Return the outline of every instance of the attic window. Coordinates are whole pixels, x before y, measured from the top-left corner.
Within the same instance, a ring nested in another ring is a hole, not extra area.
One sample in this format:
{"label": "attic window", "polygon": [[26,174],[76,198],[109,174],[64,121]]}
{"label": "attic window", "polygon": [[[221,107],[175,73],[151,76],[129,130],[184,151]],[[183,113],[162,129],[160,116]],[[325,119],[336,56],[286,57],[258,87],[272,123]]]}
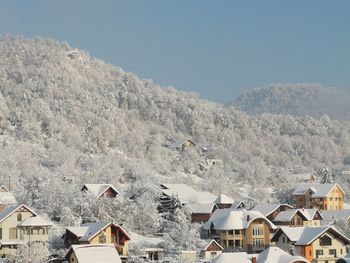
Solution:
{"label": "attic window", "polygon": [[22,215],[23,214],[19,213],[17,215],[17,221],[20,222],[22,221]]}
{"label": "attic window", "polygon": [[332,244],[332,240],[329,236],[325,235],[321,237],[320,240],[320,245],[323,246],[331,246]]}

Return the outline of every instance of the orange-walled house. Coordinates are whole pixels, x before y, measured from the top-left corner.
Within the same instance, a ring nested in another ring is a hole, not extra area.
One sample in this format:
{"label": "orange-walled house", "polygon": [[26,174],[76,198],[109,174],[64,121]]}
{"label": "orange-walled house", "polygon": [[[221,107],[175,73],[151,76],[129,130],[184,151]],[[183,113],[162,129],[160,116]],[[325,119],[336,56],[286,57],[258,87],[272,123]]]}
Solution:
{"label": "orange-walled house", "polygon": [[287,252],[302,256],[311,262],[328,263],[335,263],[340,258],[344,257],[347,252],[346,248],[350,243],[349,239],[338,231],[335,227],[329,226],[325,226],[321,227],[280,227],[270,241],[275,242],[276,246]]}
{"label": "orange-walled house", "polygon": [[294,198],[295,198],[296,208],[316,208],[320,210],[338,210],[343,209],[343,205],[345,194],[344,190],[336,183],[303,183],[299,184],[293,194]]}
{"label": "orange-walled house", "polygon": [[130,237],[122,227],[118,225],[111,223],[106,223],[99,222],[95,223],[87,223],[83,224],[79,227],[67,227],[64,237],[64,243],[68,249],[71,245],[80,244],[114,244],[120,256],[126,256],[128,253],[128,241],[130,241]]}

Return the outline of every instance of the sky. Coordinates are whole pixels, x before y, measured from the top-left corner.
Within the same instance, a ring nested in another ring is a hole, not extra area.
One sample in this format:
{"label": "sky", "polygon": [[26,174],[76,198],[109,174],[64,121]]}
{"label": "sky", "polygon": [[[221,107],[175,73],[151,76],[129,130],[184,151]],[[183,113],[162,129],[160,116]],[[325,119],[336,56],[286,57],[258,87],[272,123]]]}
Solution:
{"label": "sky", "polygon": [[132,72],[143,78],[150,79],[162,86],[171,86],[178,89],[196,92],[203,98],[224,103],[250,90],[267,86],[272,83],[317,83],[347,91],[350,87],[350,1],[299,0],[287,1],[258,0],[246,1],[223,0],[219,1],[195,0],[178,0],[174,1],[154,0],[97,1],[81,0],[40,1],[2,0],[0,4],[0,34],[20,35],[28,37],[43,36],[67,42],[73,47],[85,50],[93,56]]}

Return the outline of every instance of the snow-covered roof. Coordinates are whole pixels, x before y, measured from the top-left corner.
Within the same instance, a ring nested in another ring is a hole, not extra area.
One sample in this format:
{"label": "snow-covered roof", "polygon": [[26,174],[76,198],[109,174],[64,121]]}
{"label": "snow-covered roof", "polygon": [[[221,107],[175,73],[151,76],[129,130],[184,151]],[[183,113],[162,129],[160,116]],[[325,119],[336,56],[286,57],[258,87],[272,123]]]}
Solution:
{"label": "snow-covered roof", "polygon": [[222,253],[218,256],[213,259],[212,262],[213,263],[229,263],[233,262],[246,263],[251,263],[251,256],[250,256],[245,252],[233,252],[231,253]]}
{"label": "snow-covered roof", "polygon": [[127,237],[130,241],[130,237],[123,228],[118,225],[112,224],[114,223],[94,222],[96,223],[87,223],[83,224],[79,227],[69,227],[66,229],[75,235],[75,236],[79,237],[79,241],[89,241],[100,232],[104,230],[106,228],[111,225],[113,225],[121,230]]}
{"label": "snow-covered roof", "polygon": [[276,217],[275,217],[273,221],[282,222],[288,222],[292,219],[295,214],[299,212],[307,221],[309,219],[298,209],[290,209],[288,210],[282,211],[278,213]]}
{"label": "snow-covered roof", "polygon": [[78,262],[81,263],[121,263],[121,260],[116,249],[115,249],[114,245],[108,244],[97,244],[93,245],[89,244],[90,245],[72,245],[67,254],[66,258],[68,258],[68,254],[69,255],[74,252]]}
{"label": "snow-covered roof", "polygon": [[7,205],[13,205],[17,204],[16,198],[14,196],[11,192],[0,192],[0,204]]}
{"label": "snow-covered roof", "polygon": [[37,215],[29,218],[20,223],[19,226],[25,227],[28,226],[52,226],[53,224],[49,221],[45,219],[40,216]]}
{"label": "snow-covered roof", "polygon": [[309,261],[304,258],[300,256],[293,256],[288,253],[277,247],[269,247],[259,254],[258,258],[257,263],[285,263],[302,262],[309,263]]}
{"label": "snow-covered roof", "polygon": [[261,212],[264,216],[268,216],[274,212],[282,206],[285,206],[291,209],[293,207],[287,204],[273,204],[265,203],[261,203],[256,205],[255,205],[252,210]]}
{"label": "snow-covered roof", "polygon": [[0,213],[0,222],[1,222],[18,210],[18,209],[23,208],[24,208],[30,212],[34,215],[38,215],[28,207],[26,205],[22,204],[18,206],[11,206],[7,207],[2,211]]}
{"label": "snow-covered roof", "polygon": [[235,209],[241,208],[245,208],[246,205],[245,204],[243,201],[235,201],[231,204],[230,208]]}
{"label": "snow-covered roof", "polygon": [[219,195],[218,195],[214,202],[216,204],[231,204],[235,201],[234,200],[226,195],[222,194],[221,194]]}
{"label": "snow-covered roof", "polygon": [[180,147],[184,144],[189,141],[191,144],[195,145],[195,144],[191,139],[187,138],[188,139],[179,139],[177,140],[168,147],[175,149],[176,149]]}
{"label": "snow-covered roof", "polygon": [[85,184],[82,189],[87,189],[87,191],[94,195],[97,199],[98,198],[106,192],[110,188],[118,194],[120,194],[119,193],[115,187],[111,184]]}
{"label": "snow-covered roof", "polygon": [[193,214],[207,214],[212,213],[214,208],[217,208],[216,204],[212,203],[210,203],[206,204],[206,203],[195,204],[191,203],[193,204],[188,204],[185,206],[189,207],[189,208]]}
{"label": "snow-covered roof", "polygon": [[319,209],[313,208],[301,208],[300,210],[306,217],[308,221],[313,220],[317,212],[320,216],[321,220],[323,220],[323,216],[322,215],[318,210]]}
{"label": "snow-covered roof", "polygon": [[350,243],[350,239],[349,239],[338,231],[335,227],[331,226],[323,226],[319,227],[281,227],[275,234],[272,238],[271,241],[277,241],[277,240],[281,233],[284,233],[288,238],[290,240],[296,244],[294,245],[308,245],[318,238],[323,234],[329,231],[334,235],[338,236],[341,239],[347,244],[349,244]]}
{"label": "snow-covered roof", "polygon": [[166,189],[162,189],[163,194],[164,194],[171,197],[175,197],[179,198],[180,202],[184,204],[191,203],[214,203],[215,199],[218,197],[213,194],[208,192],[203,192],[197,191],[191,187],[185,184],[162,184],[161,186]]}
{"label": "snow-covered roof", "polygon": [[210,229],[212,223],[216,230],[236,230],[247,229],[250,224],[256,219],[260,218],[266,221],[272,229],[277,229],[277,227],[262,214],[258,211],[235,210],[230,208],[226,209],[218,209],[214,212],[210,218],[203,226],[204,229]]}
{"label": "snow-covered roof", "polygon": [[346,209],[342,210],[325,210],[321,212],[321,214],[324,220],[328,221],[341,220],[349,220],[350,218],[350,209]]}
{"label": "snow-covered roof", "polygon": [[319,183],[303,183],[299,184],[293,193],[293,195],[304,195],[308,190],[312,190],[313,194],[313,197],[326,197],[328,194],[333,188],[333,187],[338,186],[340,190],[344,193],[343,189],[337,184],[335,183],[323,183],[325,184]]}
{"label": "snow-covered roof", "polygon": [[213,243],[215,243],[221,250],[225,250],[224,249],[215,239],[204,239],[205,244],[205,248],[204,246],[203,250],[207,250],[209,246]]}

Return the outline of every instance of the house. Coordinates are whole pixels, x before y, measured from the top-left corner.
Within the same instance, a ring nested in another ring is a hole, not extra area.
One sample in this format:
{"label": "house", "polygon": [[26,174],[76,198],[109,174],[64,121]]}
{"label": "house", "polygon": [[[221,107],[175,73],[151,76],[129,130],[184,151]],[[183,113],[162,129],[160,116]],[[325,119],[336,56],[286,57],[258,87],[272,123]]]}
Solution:
{"label": "house", "polygon": [[230,208],[234,202],[234,200],[226,195],[222,194],[220,195],[218,195],[214,202],[218,207],[220,209],[226,208]]}
{"label": "house", "polygon": [[309,261],[304,258],[300,256],[294,256],[277,247],[269,247],[258,255],[258,258],[257,263],[310,263]]}
{"label": "house", "polygon": [[17,204],[16,198],[14,196],[12,192],[8,191],[8,189],[4,186],[0,186],[0,211],[4,210],[7,206],[13,206]]}
{"label": "house", "polygon": [[189,186],[185,184],[162,184],[161,187],[162,195],[160,198],[160,205],[158,206],[158,210],[160,213],[171,212],[177,207],[181,207],[187,204],[209,204],[213,203],[217,197],[213,194],[208,192],[198,191]]}
{"label": "house", "polygon": [[85,184],[82,188],[81,190],[83,191],[91,194],[97,198],[116,198],[119,193],[116,189],[112,184]]}
{"label": "house", "polygon": [[14,252],[14,251],[18,246],[19,244],[31,242],[39,242],[48,243],[48,232],[52,225],[52,223],[42,218],[26,205],[23,204],[18,206],[11,206],[7,207],[2,211],[0,213],[0,255],[5,256]]}
{"label": "house", "polygon": [[196,144],[190,139],[180,139],[176,141],[169,146],[172,149],[178,150],[182,150],[182,151],[186,150],[191,147],[194,147]]}
{"label": "house", "polygon": [[191,213],[191,222],[196,223],[203,223],[209,220],[210,217],[215,210],[218,209],[217,205],[213,203],[207,203],[209,204],[204,203],[202,204],[189,204],[185,206],[190,209]]}
{"label": "house", "polygon": [[70,263],[95,263],[99,262],[108,263],[121,263],[121,260],[115,247],[111,244],[88,244],[86,245],[72,245],[69,249],[66,255],[66,260]]}
{"label": "house", "polygon": [[130,237],[122,227],[113,223],[108,223],[99,222],[95,223],[87,223],[83,224],[79,227],[67,227],[64,237],[64,243],[68,249],[71,245],[80,244],[113,244],[121,256],[126,256],[128,252],[128,241],[130,241]]}
{"label": "house", "polygon": [[223,160],[219,159],[206,159],[205,163],[199,163],[200,170],[208,170],[210,167],[215,166],[222,166],[223,164]]}
{"label": "house", "polygon": [[350,209],[345,209],[341,210],[325,210],[321,212],[321,214],[324,220],[324,225],[326,225],[333,224],[333,223],[341,221],[346,222],[349,224],[350,224]]}
{"label": "house", "polygon": [[205,246],[200,252],[199,256],[201,260],[211,260],[215,257],[216,257],[223,252],[224,249],[216,240],[212,239],[206,239],[205,242]]}
{"label": "house", "polygon": [[334,210],[343,209],[343,205],[345,194],[344,190],[336,183],[303,183],[299,184],[293,194],[294,198],[295,198],[296,208],[316,208],[320,210]]}
{"label": "house", "polygon": [[350,244],[350,240],[338,231],[335,227],[329,226],[324,226],[322,227],[280,227],[270,241],[275,242],[278,247],[284,250],[304,257],[311,262],[335,263],[337,259],[346,256],[346,246]]}
{"label": "house", "polygon": [[245,252],[225,252],[214,258],[211,262],[214,263],[250,263],[255,262],[252,260],[256,260],[256,256],[254,255],[250,255]]}
{"label": "house", "polygon": [[320,213],[317,209],[290,209],[288,210],[282,211],[277,214],[272,222],[276,225],[301,226],[320,226],[321,224],[321,220],[323,219]]}
{"label": "house", "polygon": [[202,226],[202,237],[209,238],[217,240],[222,247],[227,250],[240,251],[244,251],[250,253],[257,253],[262,251],[266,248],[270,246],[270,235],[277,227],[261,213],[257,211],[236,210],[230,209],[217,209],[206,223]]}
{"label": "house", "polygon": [[251,210],[258,211],[262,213],[265,217],[271,221],[274,220],[274,219],[277,215],[279,213],[282,211],[289,210],[287,209],[292,209],[293,207],[287,204],[274,204],[266,203],[262,203],[254,206],[253,207]]}

